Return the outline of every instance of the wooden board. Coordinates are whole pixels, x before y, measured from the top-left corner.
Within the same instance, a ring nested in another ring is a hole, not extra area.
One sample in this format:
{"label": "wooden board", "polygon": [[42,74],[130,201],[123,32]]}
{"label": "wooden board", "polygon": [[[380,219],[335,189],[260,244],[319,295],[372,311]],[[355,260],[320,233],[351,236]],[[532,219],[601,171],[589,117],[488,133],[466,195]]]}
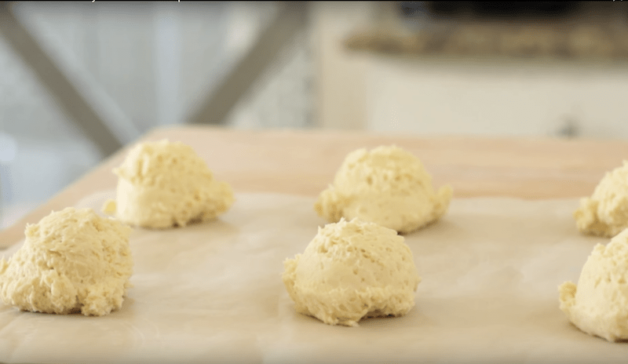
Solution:
{"label": "wooden board", "polygon": [[[408,150],[419,157],[433,177],[436,187],[449,182],[454,188],[454,198],[486,196],[506,196],[527,199],[571,198],[590,195],[605,172],[617,167],[628,157],[628,141],[565,140],[530,138],[497,138],[458,136],[436,137],[424,137],[376,134],[359,132],[320,131],[245,131],[203,126],[177,126],[156,129],[142,137],[140,141],[166,139],[188,143],[206,160],[217,179],[229,182],[236,192],[271,192],[315,196],[331,182],[336,171],[346,154],[358,148],[395,144]],[[111,170],[122,162],[130,146],[127,146],[48,201],[0,233],[0,247],[11,245],[22,239],[25,223],[35,223],[52,211],[71,206],[84,197],[96,191],[115,188],[117,179]]]}

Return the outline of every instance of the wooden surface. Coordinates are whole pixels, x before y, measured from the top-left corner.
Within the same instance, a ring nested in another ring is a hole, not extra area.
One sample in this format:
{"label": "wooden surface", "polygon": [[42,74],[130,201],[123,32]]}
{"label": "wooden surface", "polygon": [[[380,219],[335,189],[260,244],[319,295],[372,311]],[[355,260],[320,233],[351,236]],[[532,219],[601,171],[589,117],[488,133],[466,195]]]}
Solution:
{"label": "wooden surface", "polygon": [[[235,192],[271,192],[315,196],[329,184],[346,154],[358,148],[395,144],[408,150],[419,157],[432,176],[436,187],[449,182],[454,188],[454,198],[485,196],[506,196],[528,199],[573,198],[590,195],[605,172],[621,165],[623,159],[628,159],[628,141],[608,141],[469,137],[416,137],[329,131],[240,131],[203,126],[188,126],[155,129],[140,140],[157,140],[165,138],[189,144],[205,159],[217,178],[231,184]],[[115,188],[117,179],[111,170],[122,162],[128,150],[127,146],[95,168],[73,184],[4,231],[0,232],[0,248],[22,240],[25,223],[35,223],[48,214],[72,205],[93,192]]]}

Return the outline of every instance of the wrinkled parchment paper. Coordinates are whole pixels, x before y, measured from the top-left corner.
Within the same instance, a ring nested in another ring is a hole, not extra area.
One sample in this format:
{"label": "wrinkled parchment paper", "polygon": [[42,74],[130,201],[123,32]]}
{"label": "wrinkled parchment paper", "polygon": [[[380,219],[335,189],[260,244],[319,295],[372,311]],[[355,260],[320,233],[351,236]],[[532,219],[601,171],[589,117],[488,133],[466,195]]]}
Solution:
{"label": "wrinkled parchment paper", "polygon": [[[572,214],[578,204],[576,200],[532,201],[498,198],[454,199],[446,216],[434,225],[406,236],[406,243],[411,247],[422,281],[416,293],[416,305],[406,317],[362,320],[357,328],[330,326],[295,312],[281,280],[284,259],[302,252],[324,222],[313,211],[314,198],[269,194],[240,194],[231,210],[216,221],[172,230],[158,231],[135,229],[130,241],[135,262],[131,288],[121,310],[104,317],[64,316],[23,312],[0,305],[0,362],[118,362],[122,363],[211,362],[313,363],[322,362],[490,362],[563,363],[628,361],[628,343],[612,343],[584,334],[570,324],[558,307],[557,286],[565,280],[577,280],[583,264],[596,243],[608,243],[608,239],[581,236],[576,230]],[[86,198],[78,206],[99,210],[106,198],[113,197],[114,191],[105,191]],[[1,253],[8,257],[17,246]]]}

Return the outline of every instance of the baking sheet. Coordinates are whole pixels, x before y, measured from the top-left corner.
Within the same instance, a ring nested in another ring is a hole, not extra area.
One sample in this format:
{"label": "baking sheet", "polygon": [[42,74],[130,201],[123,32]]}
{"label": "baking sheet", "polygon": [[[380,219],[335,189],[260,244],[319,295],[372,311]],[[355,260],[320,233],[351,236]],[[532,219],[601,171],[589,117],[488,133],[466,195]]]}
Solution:
{"label": "baking sheet", "polygon": [[[570,324],[558,307],[557,286],[565,280],[577,281],[582,266],[595,244],[609,240],[578,235],[572,215],[578,200],[527,201],[502,198],[454,199],[446,216],[435,225],[405,236],[423,280],[418,287],[415,306],[406,317],[366,319],[356,328],[328,326],[315,319],[296,313],[282,283],[283,260],[303,251],[324,221],[313,212],[314,198],[273,194],[238,194],[233,208],[217,221],[164,231],[134,229],[130,242],[135,262],[131,288],[121,310],[104,317],[64,316],[20,312],[12,307],[0,306],[0,362],[127,362],[262,362],[266,363],[367,362],[594,362],[628,361],[628,343],[612,343],[584,334]],[[92,207],[99,212],[103,202],[114,195],[114,191],[104,191],[82,200],[78,207]],[[7,256],[17,249],[17,245],[0,254]]]}

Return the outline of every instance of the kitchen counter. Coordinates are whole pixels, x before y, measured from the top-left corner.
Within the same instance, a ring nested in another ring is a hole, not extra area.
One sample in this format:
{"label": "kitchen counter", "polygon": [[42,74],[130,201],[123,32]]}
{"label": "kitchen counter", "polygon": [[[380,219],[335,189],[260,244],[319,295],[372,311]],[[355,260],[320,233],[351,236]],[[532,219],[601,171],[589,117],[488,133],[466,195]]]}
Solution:
{"label": "kitchen counter", "polygon": [[[429,137],[333,131],[255,131],[233,130],[201,126],[176,126],[156,129],[142,137],[140,141],[166,139],[188,143],[206,160],[217,179],[229,182],[236,192],[270,192],[311,196],[315,196],[331,182],[337,169],[347,153],[358,148],[394,144],[407,149],[419,157],[433,177],[435,187],[449,182],[454,188],[454,198],[502,196],[530,199],[572,198],[589,195],[606,172],[621,165],[622,161],[628,154],[628,141],[567,140],[544,138],[498,138],[453,136]],[[10,246],[22,239],[25,224],[37,222],[53,210],[59,210],[74,204],[84,197],[98,191],[115,189],[117,178],[110,170],[121,163],[130,146],[127,146],[57,195],[28,214],[13,225],[0,233],[0,247]]]}
{"label": "kitchen counter", "polygon": [[624,60],[628,59],[628,4],[620,2],[582,3],[577,12],[558,17],[502,17],[496,16],[484,18],[466,15],[444,17],[432,14],[403,18],[395,3],[384,4],[378,20],[368,26],[356,30],[345,41],[345,45],[348,49],[393,54],[432,54],[462,56],[500,56],[526,58],[535,57],[545,57],[565,59],[607,59]]}

